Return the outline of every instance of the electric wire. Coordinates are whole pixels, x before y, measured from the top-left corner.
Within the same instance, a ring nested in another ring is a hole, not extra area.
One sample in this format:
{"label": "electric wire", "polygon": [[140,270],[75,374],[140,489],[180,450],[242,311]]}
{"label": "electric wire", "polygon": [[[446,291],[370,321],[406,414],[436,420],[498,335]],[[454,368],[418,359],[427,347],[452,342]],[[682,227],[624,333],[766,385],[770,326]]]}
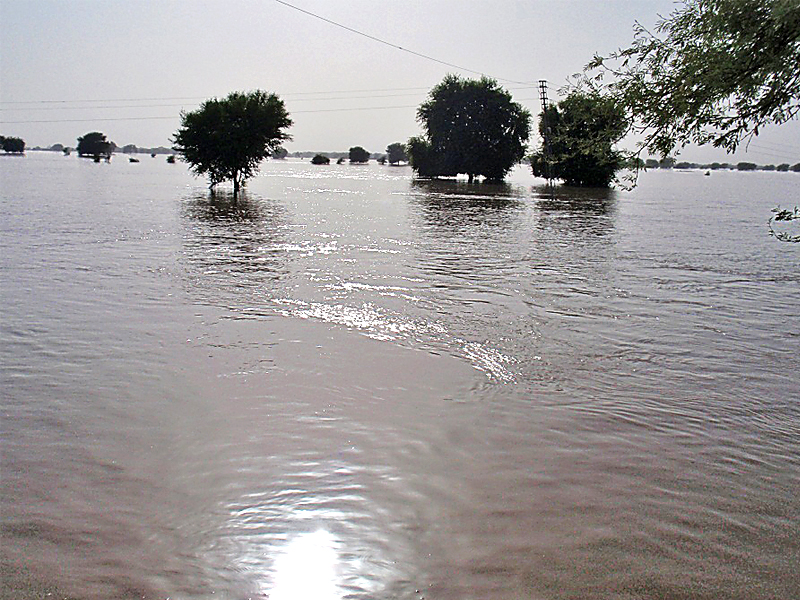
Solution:
{"label": "electric wire", "polygon": [[[768,156],[772,158],[775,158],[787,160],[796,160],[788,154],[777,154],[772,152],[768,152],[756,149],[754,150],[751,149],[747,151],[750,154],[761,156]],[[798,156],[795,153],[794,157]]]}
{"label": "electric wire", "polygon": [[793,144],[788,144],[771,141],[754,140],[747,144],[748,148],[757,148],[770,151],[781,152],[800,152],[800,146]]}
{"label": "electric wire", "polygon": [[[379,43],[402,51],[421,58],[460,70],[474,74],[486,76],[485,73],[444,61],[428,55],[411,50],[334,21],[284,1],[285,0],[273,0],[277,3],[312,17]],[[532,82],[524,82],[498,77],[494,77],[494,79],[507,82],[528,85]]]}
{"label": "electric wire", "polygon": [[[9,124],[27,124],[58,123],[90,122],[99,121],[137,121],[158,120],[177,119],[181,116],[177,115],[163,116],[121,117],[101,117],[95,118],[65,119],[25,120],[10,121],[0,120],[0,123]],[[290,115],[299,114],[307,114],[337,112],[349,112],[382,110],[401,109],[418,108],[418,105],[397,105],[389,106],[352,107],[290,111]],[[533,97],[529,98],[518,99],[519,102],[537,100],[538,98]]]}
{"label": "electric wire", "polygon": [[[0,101],[0,105],[11,104],[67,104],[109,102],[146,102],[177,100],[206,100],[215,96],[205,96],[177,97],[160,97],[126,98],[88,99],[76,100],[39,100],[17,101]],[[358,93],[389,92],[419,90],[429,90],[431,87],[406,87],[402,88],[384,88],[352,90],[315,91],[307,92],[298,92],[280,93],[281,97],[303,96],[312,95],[345,94]]]}
{"label": "electric wire", "polygon": [[[46,111],[79,110],[134,109],[140,108],[183,107],[186,103],[177,104],[170,103],[168,104],[141,104],[94,106],[44,106],[17,108],[4,108],[0,106],[0,112]],[[281,95],[289,102],[311,102],[387,98],[418,96],[419,92],[406,93],[350,96],[338,96],[319,98],[290,98],[291,94]],[[508,88],[512,90],[518,90],[531,89],[535,86],[528,86],[517,88]],[[328,92],[308,92],[304,94],[328,94]],[[412,89],[427,90],[430,88],[409,88]],[[43,102],[62,102],[60,101],[39,101]],[[331,93],[348,93],[346,92],[330,92]],[[81,101],[71,101],[76,103]]]}
{"label": "electric wire", "polygon": [[[137,108],[146,108],[159,107],[155,105],[121,106],[58,107],[26,108],[2,108],[1,105],[35,104],[69,104],[111,102],[152,102],[166,100],[202,100],[207,98],[193,97],[180,97],[154,98],[145,98],[102,99],[71,100],[0,101],[0,111],[47,110],[67,109],[71,110]],[[326,18],[317,14],[281,0],[275,0],[277,3],[355,34],[421,58],[466,72],[486,76],[483,72],[457,65],[398,45]],[[104,121],[166,119],[175,117],[154,116],[152,117],[125,117],[86,119],[32,120],[0,121],[5,124],[51,123],[60,122],[84,122],[92,120]],[[332,92],[304,92],[282,95],[287,99],[294,95],[318,95],[348,93],[359,93],[381,91],[393,91],[426,90],[430,88],[415,87],[417,88],[390,88],[386,89]],[[313,111],[292,111],[296,113],[349,111],[356,110],[381,110],[389,108],[408,108],[404,107],[383,107],[324,109]],[[529,89],[537,86],[531,82],[514,80],[498,77],[493,79],[525,86],[521,89]],[[334,98],[296,99],[294,100],[345,100],[358,99],[358,97],[348,97],[346,98]],[[164,107],[177,105],[160,105]]]}

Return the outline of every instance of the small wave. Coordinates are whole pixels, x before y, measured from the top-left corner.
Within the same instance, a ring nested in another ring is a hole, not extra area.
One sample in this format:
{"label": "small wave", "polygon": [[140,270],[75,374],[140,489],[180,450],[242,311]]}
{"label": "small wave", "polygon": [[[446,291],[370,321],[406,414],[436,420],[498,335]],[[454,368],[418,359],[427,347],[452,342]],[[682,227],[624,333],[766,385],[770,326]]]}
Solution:
{"label": "small wave", "polygon": [[343,326],[360,331],[366,336],[376,340],[398,342],[414,339],[455,348],[457,353],[470,362],[474,368],[486,374],[491,380],[503,383],[515,383],[516,377],[511,367],[517,360],[486,344],[453,337],[442,324],[434,322],[424,322],[392,314],[370,303],[364,303],[359,306],[335,305],[284,298],[273,301],[279,306],[277,312],[283,316],[321,321]]}

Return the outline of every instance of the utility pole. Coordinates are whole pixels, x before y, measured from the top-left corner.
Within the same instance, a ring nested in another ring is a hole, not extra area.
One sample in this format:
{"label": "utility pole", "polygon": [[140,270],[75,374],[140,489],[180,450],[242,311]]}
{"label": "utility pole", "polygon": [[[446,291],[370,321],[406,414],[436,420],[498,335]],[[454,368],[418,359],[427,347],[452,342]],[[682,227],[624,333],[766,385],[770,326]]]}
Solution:
{"label": "utility pole", "polygon": [[551,173],[550,138],[551,131],[547,119],[548,100],[547,93],[547,80],[539,80],[540,101],[542,109],[542,118],[543,130],[542,134],[545,165],[545,171],[549,186],[553,184],[553,179]]}

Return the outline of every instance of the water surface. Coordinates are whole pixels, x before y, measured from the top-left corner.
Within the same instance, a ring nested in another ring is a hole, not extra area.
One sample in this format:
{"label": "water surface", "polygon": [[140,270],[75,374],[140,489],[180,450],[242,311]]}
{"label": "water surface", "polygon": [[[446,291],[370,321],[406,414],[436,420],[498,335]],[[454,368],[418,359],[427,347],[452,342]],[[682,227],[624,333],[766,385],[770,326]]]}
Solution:
{"label": "water surface", "polygon": [[312,165],[292,160],[267,162],[241,202],[209,196],[202,181],[160,158],[102,164],[46,153],[31,153],[23,159],[0,160],[0,276],[2,280],[2,528],[0,532],[0,590],[6,598],[254,598],[570,598],[788,598],[800,595],[800,499],[800,333],[800,247],[770,239],[766,225],[771,207],[796,205],[798,177],[794,173],[646,172],[633,192],[548,191],[521,169],[503,186],[415,181],[407,168]]}

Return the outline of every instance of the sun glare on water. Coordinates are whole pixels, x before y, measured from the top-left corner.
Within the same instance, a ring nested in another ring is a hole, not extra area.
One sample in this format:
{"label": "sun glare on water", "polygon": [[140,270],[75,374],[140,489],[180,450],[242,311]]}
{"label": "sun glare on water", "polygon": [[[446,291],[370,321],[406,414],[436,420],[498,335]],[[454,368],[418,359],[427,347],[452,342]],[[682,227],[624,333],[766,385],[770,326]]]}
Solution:
{"label": "sun glare on water", "polygon": [[275,560],[274,568],[273,587],[268,593],[269,600],[303,600],[307,599],[328,600],[338,600],[341,596],[337,582],[337,568],[339,561],[335,546],[336,540],[332,534],[321,529],[314,532],[300,534],[289,543],[282,553]]}

